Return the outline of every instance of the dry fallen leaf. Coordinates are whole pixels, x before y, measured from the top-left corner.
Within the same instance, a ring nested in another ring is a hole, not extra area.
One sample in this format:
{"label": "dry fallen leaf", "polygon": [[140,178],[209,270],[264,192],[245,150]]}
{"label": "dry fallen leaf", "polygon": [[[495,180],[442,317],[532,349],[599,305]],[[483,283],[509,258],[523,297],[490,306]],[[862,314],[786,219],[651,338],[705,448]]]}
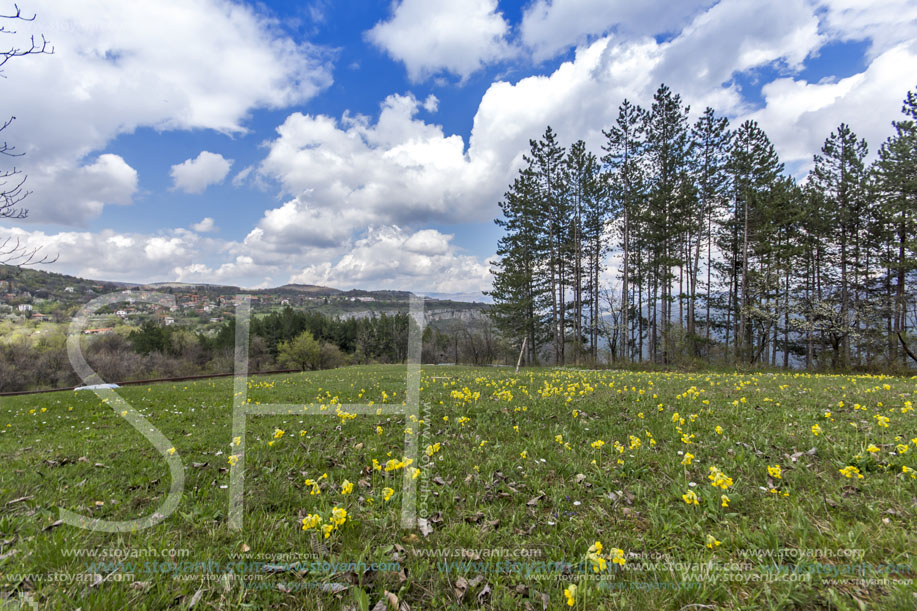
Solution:
{"label": "dry fallen leaf", "polygon": [[457,599],[460,603],[462,601],[468,590],[469,585],[466,579],[460,576],[457,579],[454,585],[454,592]]}

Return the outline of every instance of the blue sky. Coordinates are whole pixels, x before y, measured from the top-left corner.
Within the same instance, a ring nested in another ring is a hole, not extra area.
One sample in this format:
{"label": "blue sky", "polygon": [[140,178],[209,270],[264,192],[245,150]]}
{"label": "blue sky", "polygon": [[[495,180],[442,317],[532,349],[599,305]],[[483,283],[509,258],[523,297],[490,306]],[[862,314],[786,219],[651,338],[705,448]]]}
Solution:
{"label": "blue sky", "polygon": [[156,3],[21,1],[22,11],[39,13],[35,23],[19,24],[17,38],[43,32],[55,46],[55,55],[17,59],[4,68],[0,113],[18,117],[4,136],[27,156],[15,161],[30,177],[29,220],[0,224],[0,235],[11,235],[60,254],[53,271],[112,280],[210,282],[255,287],[301,282],[348,288],[397,288],[424,292],[475,295],[489,287],[488,260],[496,249],[498,201],[517,169],[528,142],[551,124],[566,144],[582,137],[595,152],[624,97],[646,105],[660,82],[667,82],[698,113],[708,104],[735,123],[751,118],[763,125],[789,170],[802,178],[823,139],[844,120],[875,149],[887,137],[906,91],[915,87],[917,8],[905,0],[786,0],[777,4],[745,0],[628,1],[624,0],[529,0],[525,2],[404,0],[388,2],[165,0]]}

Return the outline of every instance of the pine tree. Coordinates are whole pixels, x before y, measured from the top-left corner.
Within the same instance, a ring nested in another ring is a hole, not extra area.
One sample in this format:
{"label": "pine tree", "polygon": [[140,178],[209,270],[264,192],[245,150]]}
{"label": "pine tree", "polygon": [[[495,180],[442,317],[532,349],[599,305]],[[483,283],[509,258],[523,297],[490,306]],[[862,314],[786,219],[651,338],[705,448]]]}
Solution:
{"label": "pine tree", "polygon": [[861,220],[865,206],[866,167],[865,160],[868,150],[865,140],[859,140],[846,124],[842,123],[826,140],[819,155],[814,155],[814,167],[811,178],[814,185],[826,198],[832,213],[831,219],[832,235],[824,236],[833,247],[835,260],[840,272],[837,299],[839,306],[842,331],[838,353],[836,357],[836,366],[846,370],[850,363],[850,329],[855,328],[856,321],[850,320],[852,278],[856,278],[859,271],[859,241],[861,230]]}
{"label": "pine tree", "polygon": [[543,310],[547,295],[541,270],[547,251],[547,236],[544,230],[545,213],[540,206],[534,173],[530,167],[522,169],[500,204],[503,216],[495,221],[505,232],[498,242],[497,257],[493,269],[493,288],[486,293],[492,297],[494,304],[490,311],[491,319],[506,339],[518,341],[526,346],[526,363],[531,364],[537,361],[540,346],[546,334]]}
{"label": "pine tree", "polygon": [[715,221],[724,211],[729,188],[728,155],[732,136],[728,128],[728,119],[716,116],[713,108],[707,107],[692,129],[692,137],[694,142],[692,160],[693,179],[696,185],[698,198],[698,213],[701,229],[694,242],[692,273],[689,283],[690,295],[688,322],[688,334],[695,346],[694,352],[696,356],[696,318],[697,278],[701,253],[705,249],[706,263],[704,337],[704,343],[708,348],[711,343],[711,331],[713,327],[711,313],[712,292],[711,287],[711,276],[713,256],[713,230]]}
{"label": "pine tree", "polygon": [[[598,161],[594,154],[588,152],[584,141],[580,140],[572,145],[567,157],[568,197],[572,211],[571,236],[572,253],[569,259],[569,272],[572,276],[573,298],[572,324],[573,334],[574,363],[578,364],[582,353],[587,331],[592,361],[597,360],[599,284],[598,279],[605,251],[604,238],[604,228],[606,213],[606,201],[602,191]],[[584,310],[588,308],[588,318]]]}
{"label": "pine tree", "polygon": [[907,332],[907,314],[909,297],[907,287],[907,279],[917,267],[917,163],[917,92],[908,92],[901,111],[909,118],[893,122],[895,133],[881,146],[875,166],[876,173],[877,193],[881,199],[882,213],[885,222],[887,239],[884,259],[887,267],[887,284],[889,304],[889,356],[892,361],[900,358],[904,361],[906,357],[895,341],[899,333],[903,338]]}
{"label": "pine tree", "polygon": [[653,246],[650,253],[652,276],[652,312],[650,350],[652,359],[656,360],[661,327],[662,361],[667,364],[673,348],[671,341],[672,284],[674,279],[673,267],[685,265],[682,257],[684,250],[680,242],[686,233],[692,230],[690,210],[694,201],[687,172],[691,144],[688,128],[689,107],[682,105],[681,98],[663,84],[657,90],[646,124],[646,144],[647,158],[650,168],[650,185],[647,232]]}
{"label": "pine tree", "polygon": [[[634,265],[632,253],[635,242],[634,235],[642,235],[638,229],[645,202],[645,182],[643,165],[645,116],[644,110],[625,99],[620,107],[615,125],[603,133],[607,140],[602,150],[606,153],[602,158],[606,174],[605,182],[608,186],[612,217],[617,223],[622,257],[621,334],[623,341],[622,357],[626,360],[632,359],[633,341],[630,326],[632,318],[633,306],[631,291]],[[640,318],[640,309],[636,314]]]}
{"label": "pine tree", "polygon": [[543,211],[548,237],[547,272],[551,298],[551,318],[552,340],[555,364],[564,364],[566,288],[570,285],[565,263],[569,254],[568,228],[570,208],[567,195],[568,181],[566,173],[565,153],[552,129],[549,125],[540,141],[530,141],[531,156],[524,159],[531,165],[539,208]]}
{"label": "pine tree", "polygon": [[[738,276],[731,281],[736,292],[732,307],[739,321],[735,333],[735,347],[738,358],[750,363],[753,358],[753,327],[749,317],[753,308],[757,306],[756,297],[752,292],[761,290],[754,285],[759,278],[753,277],[756,271],[751,257],[767,246],[769,237],[766,232],[767,204],[768,193],[783,170],[772,144],[762,129],[753,121],[745,121],[735,133],[731,152],[730,167],[733,188],[734,210],[731,222],[734,236],[731,244],[733,267],[731,273]],[[742,298],[737,297],[740,289]]]}

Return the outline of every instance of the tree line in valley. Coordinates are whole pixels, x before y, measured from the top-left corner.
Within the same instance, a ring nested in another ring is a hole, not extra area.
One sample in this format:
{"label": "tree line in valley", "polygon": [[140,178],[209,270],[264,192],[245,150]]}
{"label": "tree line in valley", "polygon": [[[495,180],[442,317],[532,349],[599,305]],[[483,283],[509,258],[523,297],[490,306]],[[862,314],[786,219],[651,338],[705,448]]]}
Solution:
{"label": "tree line in valley", "polygon": [[[400,363],[406,360],[410,320],[407,313],[382,314],[361,318],[346,318],[287,308],[262,316],[256,316],[251,320],[249,348],[249,371],[264,371],[283,369],[311,370],[332,368],[351,364]],[[149,320],[128,333],[118,332],[84,338],[83,351],[90,366],[106,381],[117,382],[141,379],[232,372],[234,366],[235,320],[228,320],[214,334],[195,332],[180,326],[165,326]],[[69,387],[80,384],[67,356],[65,333],[60,332],[41,334],[36,341],[21,340],[0,344],[0,392]],[[512,359],[512,349],[497,340],[489,324],[473,325],[465,321],[448,321],[424,328],[422,362],[485,364]]]}
{"label": "tree line in valley", "polygon": [[[539,140],[532,140],[523,166],[499,203],[503,214],[495,222],[503,229],[494,266],[492,318],[502,337],[514,344],[526,363],[596,363],[604,351],[613,362],[673,365],[704,361],[724,364],[831,369],[900,368],[908,362],[908,331],[917,325],[914,296],[917,244],[917,92],[907,92],[900,118],[870,164],[867,143],[843,122],[826,139],[804,181],[789,176],[764,130],[751,119],[734,128],[709,106],[693,123],[680,96],[662,84],[647,109],[624,100],[598,154],[590,151],[581,139],[564,149],[550,125]],[[613,281],[604,281],[606,269],[616,268]]]}

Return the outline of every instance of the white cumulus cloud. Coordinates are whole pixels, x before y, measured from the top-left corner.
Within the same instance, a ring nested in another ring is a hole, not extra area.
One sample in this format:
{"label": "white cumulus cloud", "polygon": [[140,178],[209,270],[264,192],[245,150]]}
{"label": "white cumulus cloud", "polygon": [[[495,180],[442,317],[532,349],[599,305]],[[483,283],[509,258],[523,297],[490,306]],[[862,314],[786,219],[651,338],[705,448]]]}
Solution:
{"label": "white cumulus cloud", "polygon": [[229,173],[233,160],[224,158],[222,155],[203,150],[195,159],[188,159],[181,163],[171,166],[170,174],[173,180],[173,188],[189,193],[200,194],[209,186],[221,183]]}
{"label": "white cumulus cloud", "polygon": [[367,39],[405,65],[410,79],[416,82],[441,72],[447,72],[464,79],[486,65],[510,56],[513,52],[506,39],[510,27],[498,11],[497,0],[394,0],[390,20],[378,23],[366,33]]}
{"label": "white cumulus cloud", "polygon": [[[20,58],[4,65],[3,108],[18,118],[3,135],[25,155],[16,164],[29,174],[31,221],[79,225],[98,215],[106,204],[123,202],[124,177],[119,171],[107,184],[100,173],[97,181],[75,181],[95,160],[91,158],[116,137],[145,126],[159,131],[175,129],[210,129],[229,133],[244,131],[247,115],[255,108],[282,108],[308,100],[331,82],[330,70],[321,50],[305,42],[291,39],[252,6],[223,0],[163,0],[155,2],[124,2],[120,0],[87,0],[79,2],[48,2],[31,8],[39,13],[35,21],[16,24],[18,34],[5,42],[24,37],[45,35],[54,45],[55,54]],[[113,189],[118,199],[109,198]]]}
{"label": "white cumulus cloud", "polygon": [[352,248],[335,262],[323,262],[309,266],[292,276],[291,282],[340,287],[358,286],[382,289],[408,289],[421,292],[475,292],[490,288],[490,267],[473,256],[460,254],[450,243],[453,236],[429,229],[411,233],[396,226],[371,228],[365,237],[357,241]]}

